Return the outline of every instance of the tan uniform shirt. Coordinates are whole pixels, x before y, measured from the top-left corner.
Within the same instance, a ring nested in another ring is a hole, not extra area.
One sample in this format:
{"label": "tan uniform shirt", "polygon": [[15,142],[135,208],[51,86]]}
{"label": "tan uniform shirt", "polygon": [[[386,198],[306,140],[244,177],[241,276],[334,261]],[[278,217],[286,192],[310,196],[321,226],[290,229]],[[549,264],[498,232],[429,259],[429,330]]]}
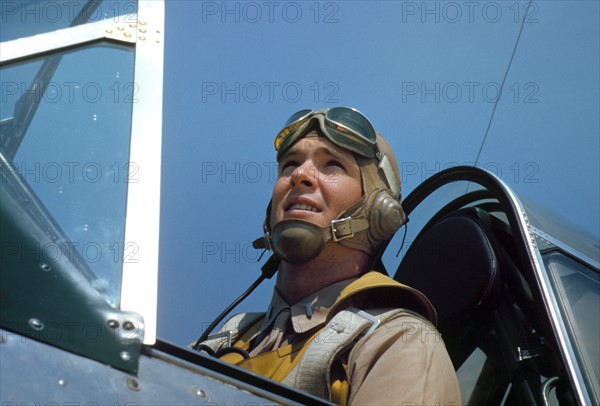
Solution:
{"label": "tan uniform shirt", "polygon": [[[440,335],[430,323],[419,317],[408,315],[402,315],[383,324],[370,334],[358,340],[347,356],[347,373],[350,384],[349,403],[357,405],[460,405],[460,393],[454,369]],[[275,290],[262,327],[252,340],[249,355],[254,356],[306,338],[306,333],[325,324],[331,310],[343,289],[356,279],[350,279],[329,286],[290,306],[285,302]],[[357,302],[348,304],[361,307]]]}

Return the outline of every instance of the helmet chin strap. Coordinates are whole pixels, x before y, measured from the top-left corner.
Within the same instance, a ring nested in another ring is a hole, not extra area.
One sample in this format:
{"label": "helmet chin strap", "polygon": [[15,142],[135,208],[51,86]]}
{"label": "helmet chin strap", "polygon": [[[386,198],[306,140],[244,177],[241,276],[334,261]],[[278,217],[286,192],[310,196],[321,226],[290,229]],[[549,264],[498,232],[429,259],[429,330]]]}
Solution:
{"label": "helmet chin strap", "polygon": [[352,238],[356,232],[368,229],[368,222],[364,219],[354,219],[347,217],[348,218],[337,219],[332,221],[329,226],[321,227],[307,221],[298,219],[289,219],[278,222],[273,228],[271,236],[271,247],[276,256],[289,263],[294,264],[300,264],[305,263],[317,257],[322,251],[328,241],[333,240],[337,242],[348,238]]}
{"label": "helmet chin strap", "polygon": [[322,251],[328,241],[332,240],[346,245],[358,233],[368,230],[370,224],[365,218],[365,213],[361,209],[368,196],[363,196],[357,203],[342,212],[336,219],[332,220],[328,226],[322,227],[302,219],[288,219],[282,220],[275,224],[270,231],[266,224],[264,236],[253,242],[253,247],[259,249],[268,249],[274,252],[276,257],[291,264],[300,264],[305,263],[317,257]]}

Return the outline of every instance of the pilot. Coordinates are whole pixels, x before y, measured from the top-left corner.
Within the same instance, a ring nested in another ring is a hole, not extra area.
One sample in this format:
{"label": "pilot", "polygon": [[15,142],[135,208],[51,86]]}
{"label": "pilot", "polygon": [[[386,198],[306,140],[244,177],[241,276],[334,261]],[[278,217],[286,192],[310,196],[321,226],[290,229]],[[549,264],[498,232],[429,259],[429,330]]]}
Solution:
{"label": "pilot", "polygon": [[216,335],[211,336],[199,346],[228,362],[338,404],[398,404],[439,405],[460,404],[460,394],[455,373],[442,339],[435,328],[435,311],[423,293],[388,278],[380,259],[386,244],[406,220],[401,205],[399,168],[389,145],[364,115],[352,108],[337,107],[317,111],[303,110],[291,116],[275,139],[278,165],[278,175],[267,211],[263,235],[257,244],[273,251],[269,264],[277,268],[276,286],[266,313],[242,313],[231,318]]}

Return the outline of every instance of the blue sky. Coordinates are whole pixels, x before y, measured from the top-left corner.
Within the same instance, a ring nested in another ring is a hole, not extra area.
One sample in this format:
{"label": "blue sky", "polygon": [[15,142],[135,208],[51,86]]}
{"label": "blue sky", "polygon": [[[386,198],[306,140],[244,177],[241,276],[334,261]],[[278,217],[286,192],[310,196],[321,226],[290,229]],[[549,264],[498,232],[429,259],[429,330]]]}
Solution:
{"label": "blue sky", "polygon": [[[474,163],[487,126],[497,92],[515,44],[526,2],[301,1],[297,2],[225,2],[171,0],[166,3],[166,24],[161,233],[158,337],[183,344],[194,340],[208,323],[259,275],[258,254],[249,244],[261,234],[265,210],[276,173],[273,138],[287,118],[297,110],[338,105],[353,106],[364,112],[393,146],[403,174],[403,196],[432,174],[452,165]],[[600,235],[599,8],[598,1],[546,1],[533,3],[478,165],[495,172],[518,192],[561,215],[596,236]],[[270,298],[273,284],[265,283],[238,310],[264,310]]]}

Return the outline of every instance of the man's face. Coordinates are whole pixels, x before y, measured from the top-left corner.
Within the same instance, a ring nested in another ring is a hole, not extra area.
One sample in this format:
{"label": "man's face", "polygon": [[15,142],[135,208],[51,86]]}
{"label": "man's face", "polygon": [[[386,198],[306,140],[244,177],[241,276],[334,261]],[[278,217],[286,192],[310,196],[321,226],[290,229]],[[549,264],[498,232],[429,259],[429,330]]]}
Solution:
{"label": "man's face", "polygon": [[302,219],[322,227],[327,226],[343,211],[359,200],[362,195],[360,169],[352,153],[332,143],[324,137],[304,137],[290,148],[280,160],[278,170],[278,178],[274,186],[272,198],[272,208],[270,221],[271,227],[283,219]]}

